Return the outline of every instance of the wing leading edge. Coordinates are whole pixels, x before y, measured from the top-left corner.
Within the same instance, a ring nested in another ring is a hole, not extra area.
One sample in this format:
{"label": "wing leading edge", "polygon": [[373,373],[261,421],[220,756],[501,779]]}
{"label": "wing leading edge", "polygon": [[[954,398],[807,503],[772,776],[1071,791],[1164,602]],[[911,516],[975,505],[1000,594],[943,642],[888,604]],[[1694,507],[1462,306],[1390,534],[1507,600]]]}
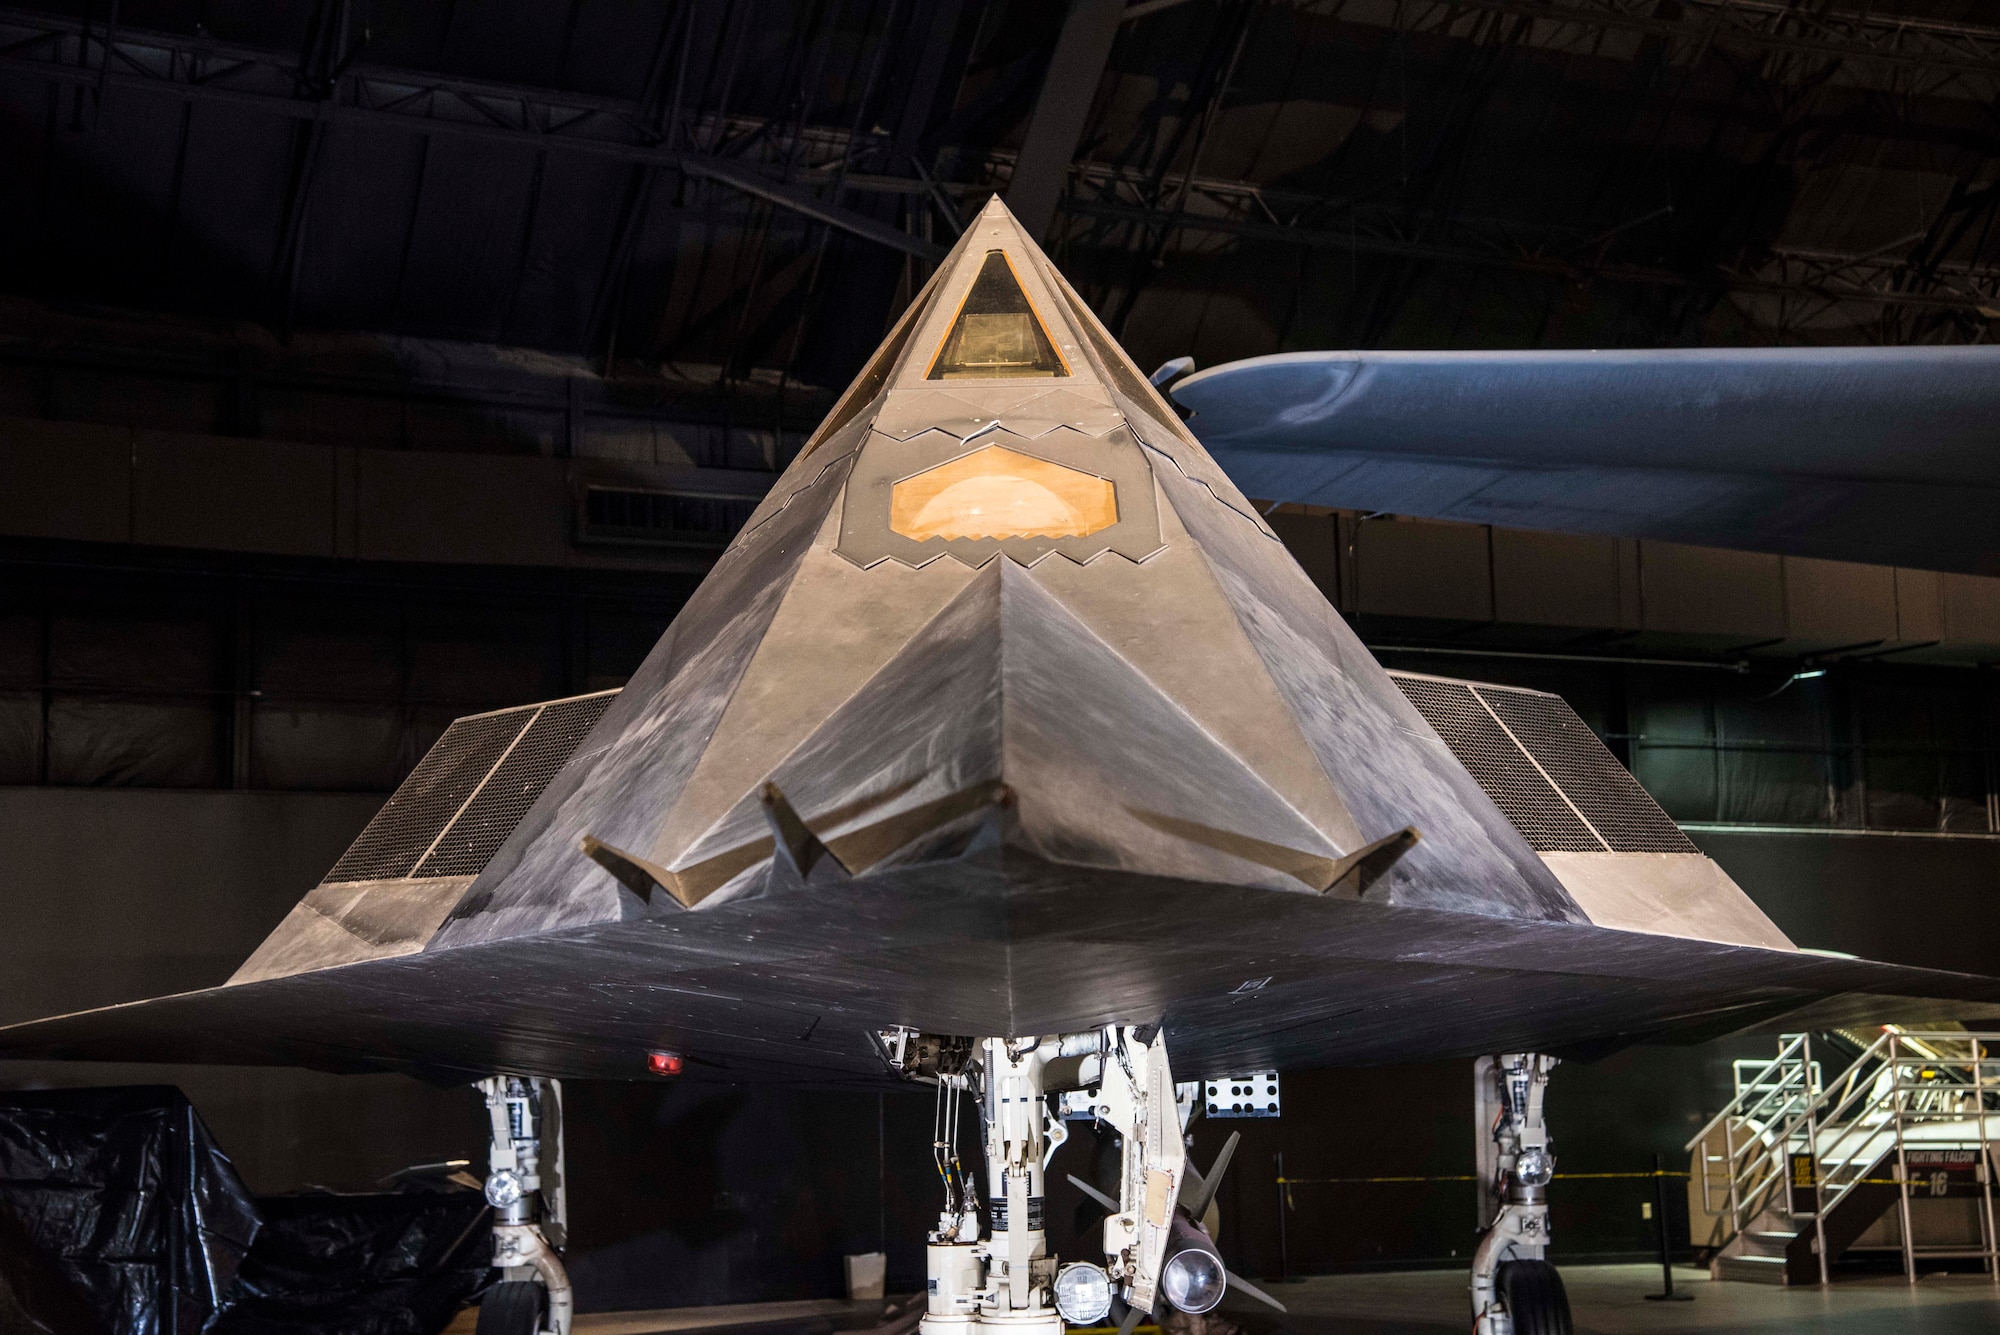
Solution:
{"label": "wing leading edge", "polygon": [[1881,348],[1741,348],[1584,351],[1306,352],[1254,358],[1201,371],[1175,384],[1171,395],[1193,413],[1191,428],[1244,492],[1260,498],[1528,528],[1643,538],[1971,573],[2000,574],[2000,545],[1991,540],[1991,516],[2000,497],[2000,346]]}
{"label": "wing leading edge", "polygon": [[[995,909],[1041,924],[1016,941],[1014,968],[1047,982],[1022,994],[1054,1000],[1076,957],[1075,887],[1054,882],[1023,895],[971,877],[953,911],[940,914],[931,874],[811,887],[843,932],[781,914],[758,924],[759,948],[744,957],[737,914],[623,924],[432,952],[423,950],[451,902],[509,837],[530,799],[518,779],[562,768],[615,692],[465,718],[452,726],[363,834],[226,986],[1,1029],[0,1056],[293,1064],[337,1071],[398,1070],[451,1081],[503,1066],[565,1076],[640,1077],[644,1052],[663,1047],[693,1055],[695,1074],[839,1084],[880,1078],[879,1062],[862,1037],[873,1020],[939,1008],[969,1016],[987,1006],[1003,980],[975,969],[944,986],[922,957],[885,949],[874,924],[927,918],[929,946],[942,957],[976,961]],[[1926,1022],[2000,1013],[2000,983],[1801,953],[1678,829],[1556,695],[1399,672],[1391,678],[1586,911],[1590,924],[1516,923],[1200,886],[1192,882],[1099,882],[1090,893],[1116,922],[1142,914],[1153,924],[1151,950],[1100,967],[1171,980],[1156,1000],[1191,1071],[1470,1055],[1500,1031],[1527,1045],[1592,1054],[1641,1039],[1692,1041],[1806,1010],[1848,1021]],[[1057,1006],[1015,1016],[1032,1027],[1083,1028],[1099,1018]],[[1248,959],[1269,975],[1246,1007],[1230,962]],[[1443,999],[1458,1001],[1459,1022],[1439,1019]],[[684,932],[716,939],[684,954]]]}

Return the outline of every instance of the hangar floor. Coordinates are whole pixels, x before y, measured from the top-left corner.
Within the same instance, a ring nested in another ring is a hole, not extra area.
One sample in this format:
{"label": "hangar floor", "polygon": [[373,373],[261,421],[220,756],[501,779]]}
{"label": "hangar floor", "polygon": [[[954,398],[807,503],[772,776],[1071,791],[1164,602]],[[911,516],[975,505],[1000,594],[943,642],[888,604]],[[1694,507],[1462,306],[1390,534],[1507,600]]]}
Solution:
{"label": "hangar floor", "polygon": [[[1964,1335],[2000,1329],[2000,1287],[1978,1275],[1932,1275],[1913,1287],[1897,1277],[1844,1280],[1828,1291],[1709,1281],[1705,1271],[1677,1268],[1674,1283],[1695,1296],[1685,1303],[1647,1302],[1643,1295],[1659,1290],[1659,1270],[1653,1265],[1564,1266],[1578,1335],[1637,1335],[1644,1332],[1725,1332],[1735,1335]],[[1276,1287],[1291,1313],[1273,1320],[1246,1313],[1245,1328],[1260,1335],[1461,1335],[1466,1326],[1464,1275],[1455,1270],[1310,1278]],[[725,1330],[829,1329],[847,1325],[863,1305],[831,1300],[627,1313],[582,1314],[575,1319],[574,1335],[682,1335]],[[471,1335],[475,1315],[467,1311],[446,1335]]]}
{"label": "hangar floor", "polygon": [[[1578,1335],[1636,1335],[1641,1332],[1729,1332],[1733,1335],[1951,1335],[2000,1328],[2000,1288],[1980,1275],[1930,1276],[1913,1287],[1899,1276],[1843,1280],[1828,1290],[1710,1281],[1705,1270],[1676,1268],[1675,1286],[1694,1295],[1690,1302],[1649,1302],[1643,1295],[1660,1291],[1658,1265],[1563,1266]],[[1273,1289],[1292,1311],[1280,1321],[1284,1330],[1302,1335],[1461,1335],[1467,1325],[1465,1275],[1456,1271],[1425,1271],[1313,1278]]]}
{"label": "hangar floor", "polygon": [[[866,1325],[871,1317],[882,1310],[882,1303],[832,1299],[676,1308],[645,1312],[582,1313],[573,1318],[572,1335],[709,1335],[713,1332],[783,1332],[787,1335],[802,1335]],[[474,1335],[477,1309],[464,1310],[442,1335]]]}

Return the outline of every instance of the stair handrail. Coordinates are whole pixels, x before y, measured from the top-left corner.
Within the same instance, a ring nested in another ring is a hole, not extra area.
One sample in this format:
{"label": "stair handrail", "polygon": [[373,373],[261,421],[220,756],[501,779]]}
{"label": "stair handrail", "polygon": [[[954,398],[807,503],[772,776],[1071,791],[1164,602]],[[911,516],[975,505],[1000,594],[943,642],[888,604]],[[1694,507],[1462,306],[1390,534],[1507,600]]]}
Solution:
{"label": "stair handrail", "polygon": [[[1778,1188],[1786,1182],[1787,1157],[1796,1142],[1812,1148],[1817,1166],[1830,1157],[1829,1144],[1820,1138],[1824,1127],[1839,1142],[1851,1128],[1838,1120],[1877,1083],[1871,1078],[1864,1084],[1856,1077],[1873,1062],[1878,1070],[1894,1034],[1885,1032],[1852,1062],[1840,1083],[1824,1087],[1813,1080],[1809,1034],[1783,1035],[1779,1054],[1757,1071],[1684,1148],[1691,1154],[1719,1128],[1724,1132],[1730,1207],[1724,1247],[1740,1235],[1770,1206]],[[1712,1211],[1714,1171],[1705,1153],[1701,1165],[1704,1206]],[[1734,1141],[1738,1125],[1751,1127],[1751,1136],[1739,1150]],[[1827,1184],[1822,1180],[1818,1214],[1821,1218],[1833,1203],[1824,1198]],[[1858,1183],[1859,1179],[1842,1182],[1835,1191],[1835,1201]]]}
{"label": "stair handrail", "polygon": [[[1856,1064],[1873,1055],[1881,1058],[1867,1083],[1868,1097],[1857,1109],[1853,1096],[1828,1109],[1825,1121],[1832,1129],[1832,1139],[1823,1142],[1820,1217],[1830,1213],[1888,1155],[1907,1143],[1908,1124],[1940,1119],[1976,1122],[1982,1146],[1991,1140],[1988,1102],[2000,1092],[1982,1076],[1995,1062],[1982,1051],[1983,1034],[1906,1031],[1892,1025]],[[1904,1067],[1919,1063],[1935,1065],[1942,1079],[1937,1083],[1906,1080]],[[1965,1109],[1933,1106],[1938,1095],[1951,1094],[1961,1099],[1969,1092],[1975,1102],[1969,1118]],[[1966,1056],[1945,1055],[1942,1044],[1961,1041],[1967,1044]],[[1885,1141],[1873,1155],[1865,1152],[1878,1137]],[[1974,1067],[1970,1081],[1957,1070]]]}
{"label": "stair handrail", "polygon": [[1729,1118],[1746,1116],[1742,1107],[1748,1095],[1757,1092],[1763,1085],[1764,1078],[1798,1052],[1802,1051],[1808,1039],[1806,1034],[1783,1035],[1779,1055],[1763,1066],[1747,1085],[1741,1085],[1730,1102],[1704,1125],[1684,1147],[1685,1152],[1692,1152]]}
{"label": "stair handrail", "polygon": [[[1852,1061],[1841,1083],[1843,1092],[1838,1099],[1824,1099],[1812,1110],[1819,1136],[1815,1168],[1820,1182],[1816,1215],[1823,1219],[1862,1181],[1879,1156],[1857,1157],[1872,1139],[1883,1134],[1884,1123],[1894,1118],[1869,1116],[1893,1107],[1899,1091],[1894,1075],[1899,1034],[1889,1028]],[[1882,1078],[1885,1072],[1891,1076],[1886,1084]]]}
{"label": "stair handrail", "polygon": [[[1758,1122],[1754,1111],[1740,1120],[1752,1133],[1740,1152],[1728,1156],[1732,1169],[1731,1181],[1737,1195],[1744,1218],[1753,1219],[1764,1207],[1771,1187],[1784,1176],[1784,1159],[1805,1125],[1811,1104],[1800,1105],[1788,1102],[1778,1108],[1770,1121]],[[1739,1168],[1735,1163],[1736,1158],[1742,1160]]]}
{"label": "stair handrail", "polygon": [[[1809,1108],[1821,1092],[1815,1085],[1809,1033],[1782,1035],[1780,1052],[1746,1080],[1738,1073],[1736,1095],[1684,1147],[1691,1154],[1720,1128],[1725,1144],[1723,1180],[1728,1192],[1731,1239],[1766,1207],[1773,1188],[1783,1180],[1783,1157],[1804,1107]],[[1704,1209],[1713,1214],[1717,1174],[1705,1152],[1701,1162],[1701,1187]],[[1749,1130],[1747,1142],[1739,1148],[1735,1139],[1739,1130]]]}
{"label": "stair handrail", "polygon": [[[1838,1100],[1829,1102],[1831,1091],[1826,1091],[1811,1110],[1822,1128],[1842,1127],[1856,1119],[1847,1115],[1857,1099],[1868,1097],[1874,1102],[1880,1102],[1883,1096],[1871,1093],[1880,1080],[1881,1071],[1892,1059],[1887,1050],[1893,1046],[1899,1035],[1890,1029],[1886,1031],[1852,1060],[1841,1082],[1843,1092]],[[1858,1079],[1866,1069],[1866,1080]]]}
{"label": "stair handrail", "polygon": [[[1719,1128],[1724,1130],[1731,1205],[1723,1247],[1744,1233],[1771,1204],[1776,1188],[1786,1182],[1786,1155],[1797,1150],[1813,1153],[1818,1187],[1814,1208],[1793,1216],[1822,1222],[1905,1137],[1904,1122],[1940,1119],[1977,1120],[1983,1141],[2000,1108],[1988,1109],[1988,1102],[2000,1098],[2000,1070],[1991,1083],[1981,1073],[2000,1067],[2000,1060],[1984,1054],[1981,1033],[1927,1032],[1886,1025],[1883,1032],[1854,1058],[1838,1082],[1822,1088],[1811,1079],[1808,1035],[1785,1035],[1778,1056],[1740,1085],[1737,1097],[1705,1125],[1686,1147],[1691,1154]],[[1902,1071],[1916,1062],[1937,1067],[1938,1081],[1908,1081]],[[1947,1093],[1961,1101],[1969,1093],[1978,1105],[1972,1110],[1931,1105]],[[1704,1153],[1701,1167],[1705,1206],[1710,1206],[1713,1169]],[[1967,1055],[1946,1054],[1945,1044],[1967,1043]],[[1740,1150],[1735,1144],[1736,1131],[1747,1126],[1751,1133]],[[1878,1137],[1888,1137],[1878,1153],[1866,1153]],[[1958,1069],[1977,1066],[1969,1080]]]}

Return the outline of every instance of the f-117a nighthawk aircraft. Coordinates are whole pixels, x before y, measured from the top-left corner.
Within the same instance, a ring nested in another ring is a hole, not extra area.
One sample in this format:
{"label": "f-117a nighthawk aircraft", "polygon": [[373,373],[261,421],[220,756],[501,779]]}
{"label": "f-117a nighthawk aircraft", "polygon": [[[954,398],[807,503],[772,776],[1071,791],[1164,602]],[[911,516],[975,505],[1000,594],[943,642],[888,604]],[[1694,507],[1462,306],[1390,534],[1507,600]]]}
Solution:
{"label": "f-117a nighthawk aircraft", "polygon": [[[2000,982],[1798,951],[1717,866],[1702,856],[1556,696],[1386,671],[1369,655],[1243,496],[997,200],[983,211],[625,688],[457,721],[341,859],[225,986],[0,1029],[0,1056],[276,1064],[484,1081],[492,1114],[496,1258],[516,1286],[489,1300],[491,1328],[567,1329],[570,1293],[537,1202],[560,1203],[537,1131],[560,1079],[680,1071],[724,1079],[923,1080],[983,1102],[986,1207],[948,1162],[951,1197],[932,1237],[926,1335],[1059,1335],[1063,1322],[1213,1307],[1231,1282],[1201,1223],[1216,1182],[1187,1164],[1183,1136],[1195,1081],[1274,1068],[1475,1057],[1489,1226],[1474,1262],[1474,1315],[1487,1335],[1555,1329],[1567,1310],[1544,1256],[1551,1165],[1542,1094],[1555,1059],[1652,1039],[1697,1039],[1810,1009],[1821,1026],[1872,1015],[1955,1018],[2000,1002]],[[1060,1265],[1044,1252],[1042,1178],[1065,1112],[1100,1118],[1123,1138],[1123,1172],[1097,1259]]]}

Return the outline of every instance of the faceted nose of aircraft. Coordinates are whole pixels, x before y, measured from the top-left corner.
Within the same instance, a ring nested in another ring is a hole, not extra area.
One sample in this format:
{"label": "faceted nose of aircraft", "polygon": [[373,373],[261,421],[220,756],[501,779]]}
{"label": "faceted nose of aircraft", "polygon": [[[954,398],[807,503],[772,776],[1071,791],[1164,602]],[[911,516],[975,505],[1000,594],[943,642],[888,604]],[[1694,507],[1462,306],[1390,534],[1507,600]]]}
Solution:
{"label": "faceted nose of aircraft", "polygon": [[[1290,887],[1318,884],[1359,835],[1239,628],[1224,590],[1158,485],[1156,457],[1138,435],[1168,430],[1121,397],[1107,356],[1134,387],[1144,383],[999,205],[988,209],[862,378],[875,401],[843,423],[845,403],[800,459],[811,480],[755,518],[741,545],[797,554],[757,645],[675,804],[633,859],[669,874],[683,902],[698,902],[751,874],[785,839],[770,828],[769,784],[839,865],[855,872],[960,852],[981,828],[1008,845],[1068,862]],[[1018,801],[1003,812],[990,799],[1002,784]],[[1263,533],[1253,517],[1235,516],[1249,534]]]}
{"label": "faceted nose of aircraft", "polygon": [[[1562,914],[1560,888],[1411,708],[1085,305],[997,201],[984,211],[789,468],[542,806],[545,830],[467,900],[539,927],[627,914],[616,887],[663,887],[681,907],[711,906],[791,876],[865,876],[921,862],[1011,851],[1060,864],[1310,893],[1327,890],[1368,857],[1393,870],[1385,894],[1421,881],[1434,843],[1487,868],[1474,889],[1439,883],[1436,896]],[[544,887],[576,882],[579,847],[618,879],[588,878],[555,905]]]}
{"label": "faceted nose of aircraft", "polygon": [[[1006,845],[1064,863],[1286,888],[1322,888],[1344,850],[1302,815],[1259,771],[1225,747],[1029,570],[1003,557],[967,571],[943,606],[895,649],[894,655],[770,771],[769,780],[800,813],[842,866],[856,872],[963,854],[982,830],[992,829]],[[754,866],[771,849],[764,803],[747,795],[682,851],[676,871],[697,895]],[[1010,811],[995,799],[1002,786],[1013,798]]]}

